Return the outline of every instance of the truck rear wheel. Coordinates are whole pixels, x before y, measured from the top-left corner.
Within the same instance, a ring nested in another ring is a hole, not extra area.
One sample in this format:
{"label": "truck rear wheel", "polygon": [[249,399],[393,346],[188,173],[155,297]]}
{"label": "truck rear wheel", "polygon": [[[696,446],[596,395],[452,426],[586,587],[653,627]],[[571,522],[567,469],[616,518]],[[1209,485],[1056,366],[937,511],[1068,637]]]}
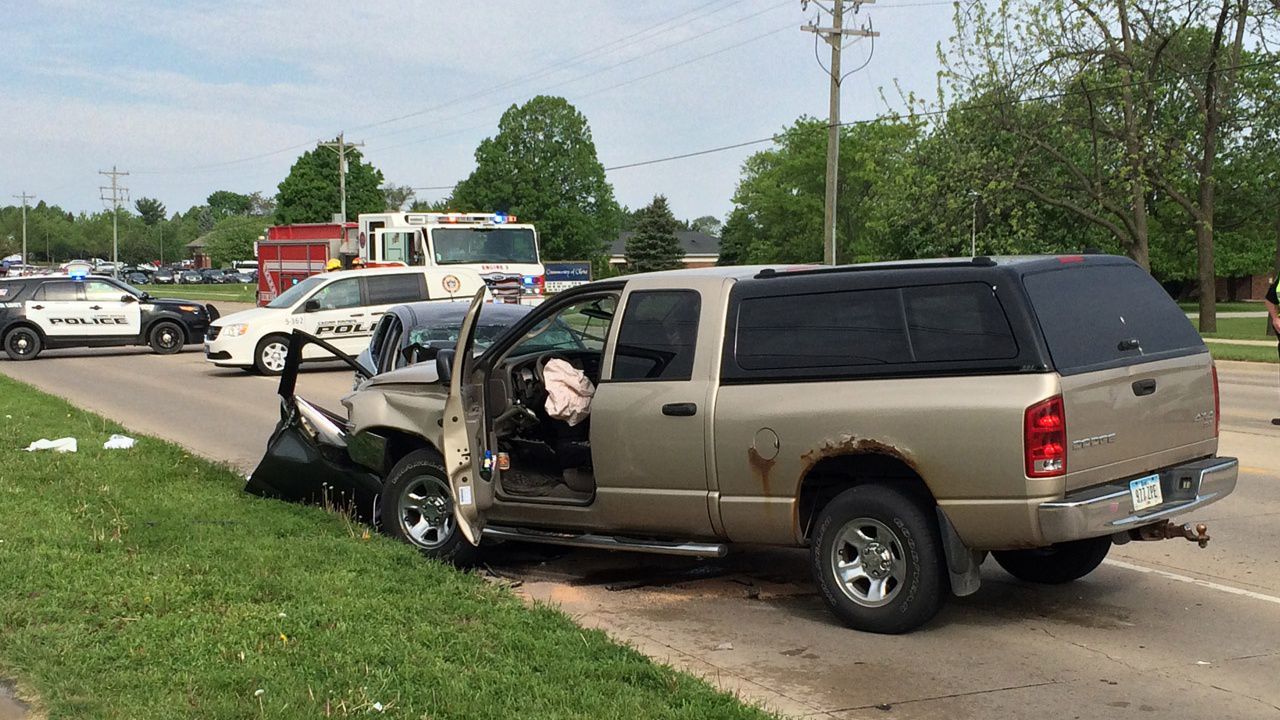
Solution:
{"label": "truck rear wheel", "polygon": [[811,544],[811,567],[822,594],[830,608],[850,627],[869,632],[895,634],[907,632],[929,621],[940,609],[947,587],[945,560],[935,517],[910,496],[888,486],[863,485],[846,490],[828,503],[819,513]]}
{"label": "truck rear wheel", "polygon": [[998,551],[991,553],[998,564],[1010,574],[1023,581],[1045,584],[1063,584],[1084,577],[1098,567],[1108,554],[1112,544],[1110,536],[1059,543],[1048,547],[1026,550]]}

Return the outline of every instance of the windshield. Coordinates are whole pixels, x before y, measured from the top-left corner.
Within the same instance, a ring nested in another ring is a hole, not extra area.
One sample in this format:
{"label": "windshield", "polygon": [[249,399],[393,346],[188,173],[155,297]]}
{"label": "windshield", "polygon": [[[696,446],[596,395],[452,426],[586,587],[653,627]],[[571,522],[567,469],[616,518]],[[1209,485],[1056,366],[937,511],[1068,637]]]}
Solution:
{"label": "windshield", "polygon": [[486,263],[513,263],[534,264],[538,263],[537,247],[533,230],[526,228],[431,228],[430,235],[436,263],[440,265]]}
{"label": "windshield", "polygon": [[[425,347],[434,347],[442,349],[447,349],[456,346],[459,330],[459,325],[448,325],[419,328],[413,330],[410,334],[409,340],[410,344],[417,343]],[[482,324],[477,327],[474,344],[477,351],[488,347],[510,326],[503,324]]]}
{"label": "windshield", "polygon": [[556,315],[537,325],[510,351],[509,356],[517,356],[552,350],[602,350],[611,324],[616,306],[616,296],[606,296],[582,301],[561,309]]}
{"label": "windshield", "polygon": [[271,301],[266,307],[274,309],[281,309],[290,307],[325,281],[324,277],[317,275],[309,277],[290,288]]}

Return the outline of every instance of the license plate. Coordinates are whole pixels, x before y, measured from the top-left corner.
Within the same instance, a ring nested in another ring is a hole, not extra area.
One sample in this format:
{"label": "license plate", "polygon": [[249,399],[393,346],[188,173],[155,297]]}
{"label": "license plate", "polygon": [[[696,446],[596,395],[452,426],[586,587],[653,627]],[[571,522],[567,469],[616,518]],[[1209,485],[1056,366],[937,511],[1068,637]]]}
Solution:
{"label": "license plate", "polygon": [[1129,486],[1134,511],[1138,511],[1161,504],[1163,500],[1158,475],[1152,475],[1130,481]]}

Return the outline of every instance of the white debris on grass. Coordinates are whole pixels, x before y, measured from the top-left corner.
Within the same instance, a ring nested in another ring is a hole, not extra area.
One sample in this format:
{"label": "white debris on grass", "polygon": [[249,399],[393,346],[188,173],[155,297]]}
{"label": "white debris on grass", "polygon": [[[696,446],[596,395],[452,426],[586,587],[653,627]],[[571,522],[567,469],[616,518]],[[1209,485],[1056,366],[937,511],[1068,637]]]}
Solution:
{"label": "white debris on grass", "polygon": [[42,438],[31,443],[25,450],[31,452],[41,450],[53,450],[60,453],[71,452],[77,452],[78,448],[77,440],[72,437],[65,437],[52,440]]}
{"label": "white debris on grass", "polygon": [[136,440],[127,436],[117,434],[113,434],[103,445],[103,449],[130,449],[136,444]]}

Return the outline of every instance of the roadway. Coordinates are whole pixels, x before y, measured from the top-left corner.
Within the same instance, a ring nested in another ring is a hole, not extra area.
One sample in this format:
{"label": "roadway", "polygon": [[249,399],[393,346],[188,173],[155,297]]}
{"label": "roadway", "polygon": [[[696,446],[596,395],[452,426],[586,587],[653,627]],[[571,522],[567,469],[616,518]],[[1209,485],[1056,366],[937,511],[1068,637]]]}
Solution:
{"label": "roadway", "polygon": [[[1231,718],[1280,717],[1280,508],[1280,430],[1269,423],[1280,411],[1280,379],[1276,365],[1221,362],[1223,454],[1240,456],[1244,469],[1236,494],[1191,519],[1207,522],[1214,541],[1204,551],[1183,540],[1117,546],[1101,569],[1071,586],[1041,587],[1017,582],[989,561],[983,568],[983,588],[971,597],[952,601],[935,621],[911,635],[892,637],[857,633],[838,626],[818,597],[808,577],[804,551],[751,549],[717,561],[509,546],[491,556],[488,570],[527,597],[556,603],[584,625],[599,627],[648,654],[789,715],[830,718],[1154,717],[1158,714]],[[0,362],[1,372],[112,418],[134,431],[163,437],[247,473],[258,459],[278,416],[274,380],[211,367],[194,348],[176,356],[160,357],[141,349],[52,351],[29,363]],[[350,371],[319,368],[302,373],[298,392],[334,410],[351,383]],[[10,441],[23,446],[41,435],[37,427]]]}

